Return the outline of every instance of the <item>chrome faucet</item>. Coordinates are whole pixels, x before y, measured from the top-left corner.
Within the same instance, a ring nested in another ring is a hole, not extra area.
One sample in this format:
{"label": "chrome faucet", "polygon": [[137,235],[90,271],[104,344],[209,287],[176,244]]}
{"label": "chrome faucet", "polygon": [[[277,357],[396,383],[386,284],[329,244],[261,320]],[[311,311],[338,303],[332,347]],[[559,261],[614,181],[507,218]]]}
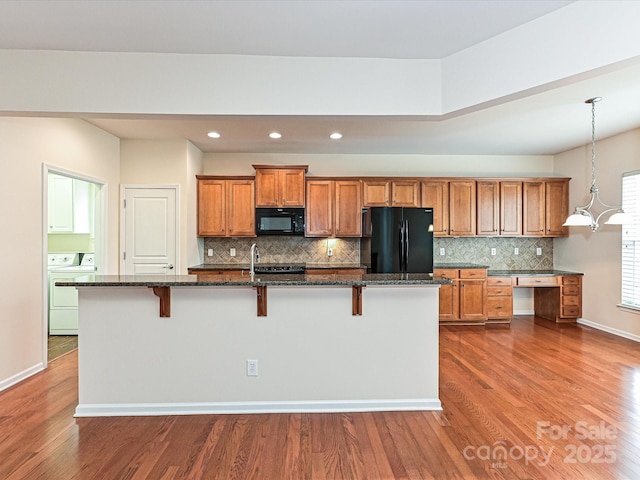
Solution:
{"label": "chrome faucet", "polygon": [[260,263],[260,256],[258,248],[256,243],[253,243],[251,247],[250,254],[251,259],[250,266],[250,275],[253,277],[255,274],[255,262]]}

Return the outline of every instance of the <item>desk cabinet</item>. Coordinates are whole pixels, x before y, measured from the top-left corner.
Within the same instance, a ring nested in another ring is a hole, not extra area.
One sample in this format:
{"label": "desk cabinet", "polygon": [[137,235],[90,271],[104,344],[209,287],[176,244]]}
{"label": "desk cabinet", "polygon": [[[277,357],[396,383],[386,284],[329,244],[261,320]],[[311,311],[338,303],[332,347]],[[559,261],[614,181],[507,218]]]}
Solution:
{"label": "desk cabinet", "polygon": [[579,275],[566,275],[558,277],[549,277],[557,280],[553,288],[536,288],[534,292],[534,309],[536,315],[559,323],[573,322],[582,315],[582,277]]}

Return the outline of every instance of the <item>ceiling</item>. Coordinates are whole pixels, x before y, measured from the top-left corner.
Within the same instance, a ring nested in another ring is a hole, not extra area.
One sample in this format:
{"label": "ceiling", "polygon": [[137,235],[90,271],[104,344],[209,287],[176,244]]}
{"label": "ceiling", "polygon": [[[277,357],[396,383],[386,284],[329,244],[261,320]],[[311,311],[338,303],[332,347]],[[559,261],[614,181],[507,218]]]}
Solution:
{"label": "ceiling", "polygon": [[[4,1],[0,2],[0,49],[222,54],[327,57],[359,57],[413,59],[441,59],[572,3],[558,0],[410,1],[393,0],[355,1],[308,0],[214,1]],[[583,101],[596,95],[605,98],[598,105],[598,138],[640,127],[640,109],[634,108],[640,101],[640,65],[629,65],[614,71],[596,72],[590,77],[549,86],[516,99],[504,99],[466,111],[435,117],[390,117],[170,116],[86,117],[88,121],[121,138],[160,139],[188,139],[205,152],[264,153],[293,153],[530,155],[553,154],[590,142],[590,107]],[[277,129],[284,135],[280,140],[270,140],[266,134]],[[328,135],[336,130],[344,135],[341,140],[328,140]],[[205,134],[214,129],[223,135],[214,141]]]}

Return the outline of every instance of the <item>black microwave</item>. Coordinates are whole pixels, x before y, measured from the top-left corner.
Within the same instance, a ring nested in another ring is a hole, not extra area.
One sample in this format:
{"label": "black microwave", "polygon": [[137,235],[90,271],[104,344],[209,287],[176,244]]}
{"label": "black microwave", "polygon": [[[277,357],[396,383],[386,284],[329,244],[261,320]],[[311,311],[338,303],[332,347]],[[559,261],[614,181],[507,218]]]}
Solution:
{"label": "black microwave", "polygon": [[305,213],[304,208],[256,208],[255,213],[256,235],[305,235]]}

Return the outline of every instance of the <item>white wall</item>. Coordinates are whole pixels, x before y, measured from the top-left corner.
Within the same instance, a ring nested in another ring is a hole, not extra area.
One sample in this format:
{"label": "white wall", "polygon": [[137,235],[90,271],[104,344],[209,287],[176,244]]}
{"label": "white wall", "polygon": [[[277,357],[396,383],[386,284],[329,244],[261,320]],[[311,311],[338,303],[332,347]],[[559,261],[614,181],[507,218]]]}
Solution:
{"label": "white wall", "polygon": [[350,176],[355,175],[426,176],[543,176],[553,174],[553,156],[475,156],[409,155],[310,155],[288,154],[215,154],[205,153],[203,159],[203,173],[210,175],[253,175],[255,171],[251,164],[300,164],[309,165],[308,175]]}
{"label": "white wall", "polygon": [[102,180],[107,181],[108,213],[107,229],[108,241],[106,271],[117,272],[117,260],[118,216],[117,212],[119,169],[119,139],[80,120],[70,119],[0,118],[0,157],[2,164],[0,179],[0,217],[3,227],[0,237],[0,249],[5,274],[0,277],[0,333],[0,390],[43,368],[45,363],[43,343],[45,336],[43,314],[46,310],[43,282],[46,272],[43,224],[43,163]]}
{"label": "white wall", "polygon": [[640,13],[640,2],[611,1],[577,1],[537,19],[440,60],[367,58],[312,58],[239,55],[197,55],[95,52],[0,50],[0,63],[3,67],[0,110],[8,112],[80,112],[150,114],[299,115],[439,115],[522,94],[543,85],[587,76],[610,65],[636,59],[640,54],[640,32],[636,21]]}
{"label": "white wall", "polygon": [[[554,259],[556,268],[584,272],[583,287],[583,318],[601,325],[606,328],[618,330],[640,337],[640,315],[619,309],[616,305],[621,301],[621,226],[603,226],[594,234],[588,227],[572,227],[568,238],[554,239]],[[614,137],[597,141],[596,174],[597,183],[603,201],[610,204],[621,204],[621,177],[624,172],[640,169],[640,128]],[[587,203],[591,180],[591,149],[589,145],[557,155],[555,161],[555,173],[573,177],[570,192],[570,208]]]}
{"label": "white wall", "polygon": [[185,140],[171,140],[163,141],[126,139],[121,141],[121,149],[120,180],[122,184],[149,185],[180,185],[179,207],[180,217],[179,273],[186,273],[188,266],[200,263],[202,257],[198,245],[203,243],[196,238],[196,204],[197,196],[195,175],[200,173],[202,153],[192,144]]}

